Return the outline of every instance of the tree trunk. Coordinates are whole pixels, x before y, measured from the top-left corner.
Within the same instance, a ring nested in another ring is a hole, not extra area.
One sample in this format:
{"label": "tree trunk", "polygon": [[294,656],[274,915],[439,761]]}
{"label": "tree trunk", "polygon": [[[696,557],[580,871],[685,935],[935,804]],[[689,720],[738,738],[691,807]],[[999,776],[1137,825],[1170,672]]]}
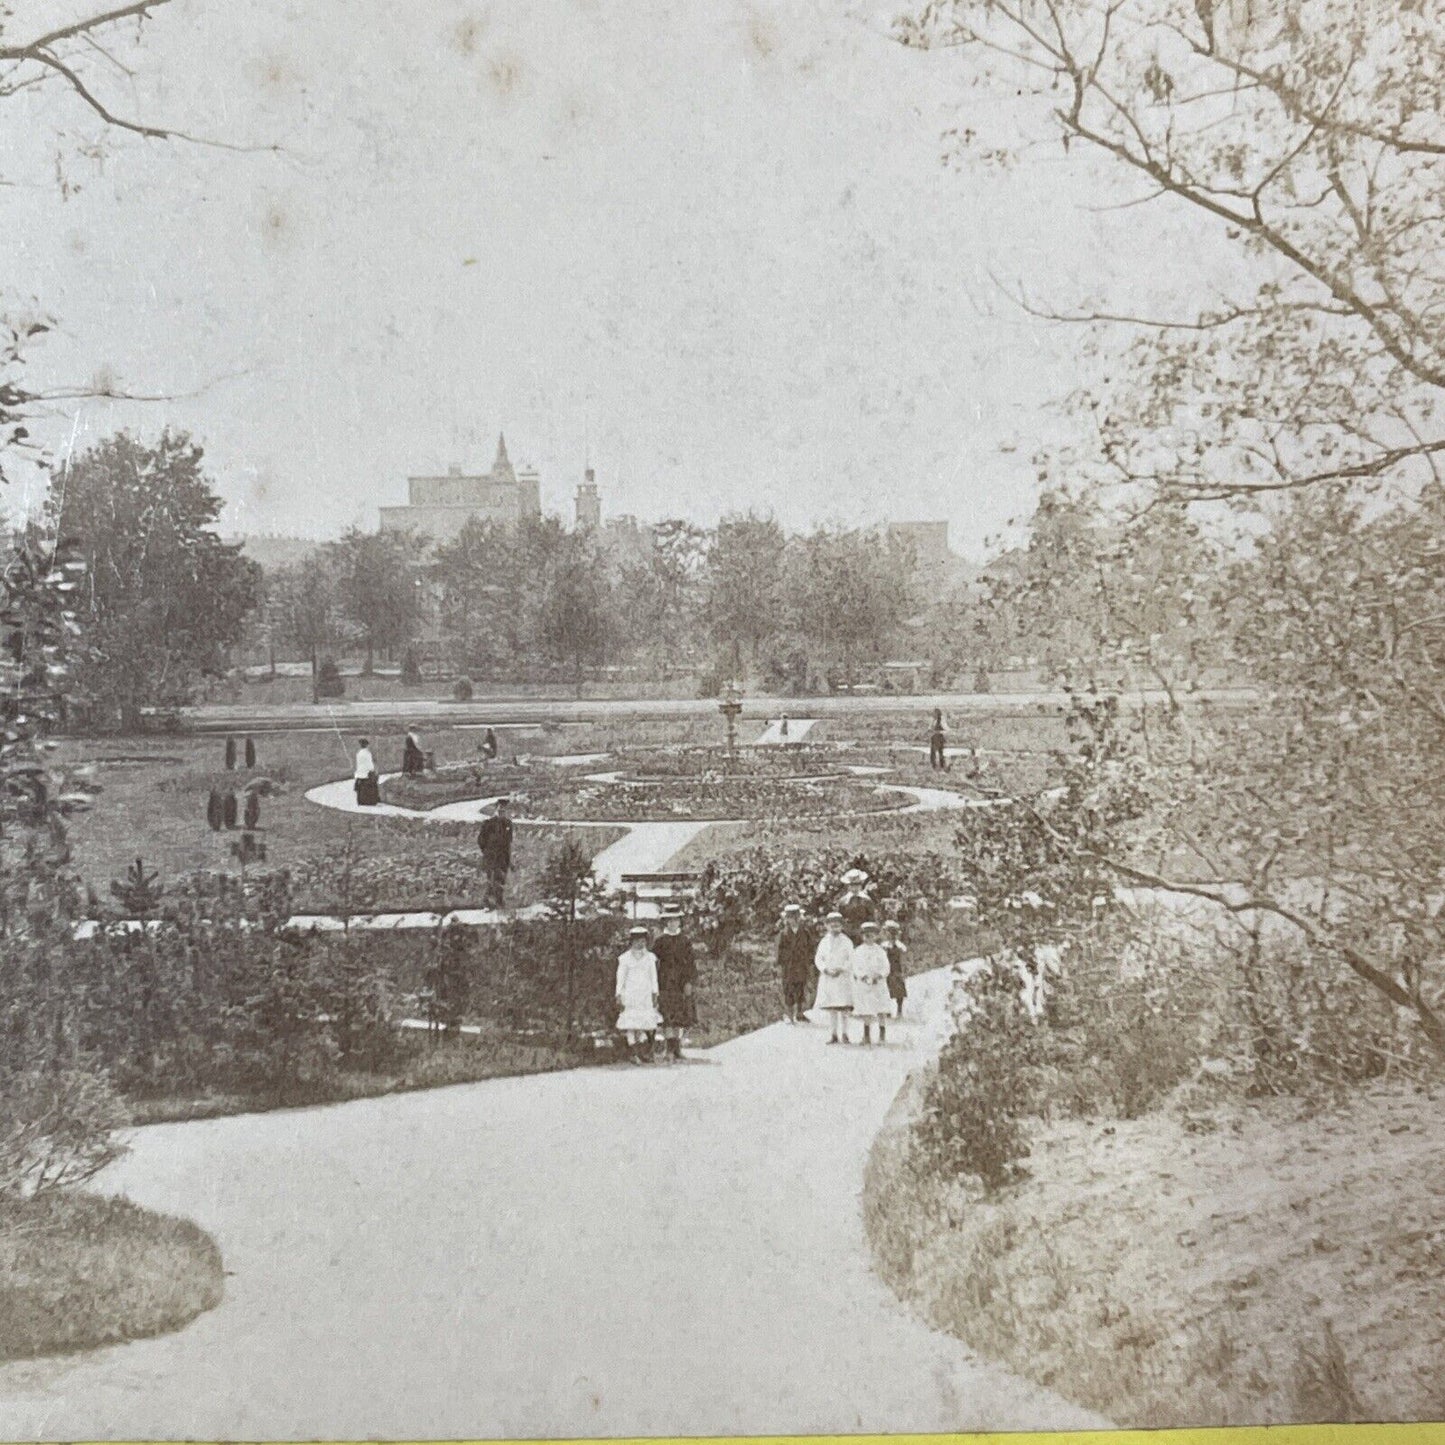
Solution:
{"label": "tree trunk", "polygon": [[319,703],[318,654],[317,646],[313,643],[310,652],[310,661],[312,704],[315,705]]}
{"label": "tree trunk", "polygon": [[374,648],[372,640],[369,636],[366,643],[366,651],[364,667],[364,674],[369,677],[373,675],[374,667]]}

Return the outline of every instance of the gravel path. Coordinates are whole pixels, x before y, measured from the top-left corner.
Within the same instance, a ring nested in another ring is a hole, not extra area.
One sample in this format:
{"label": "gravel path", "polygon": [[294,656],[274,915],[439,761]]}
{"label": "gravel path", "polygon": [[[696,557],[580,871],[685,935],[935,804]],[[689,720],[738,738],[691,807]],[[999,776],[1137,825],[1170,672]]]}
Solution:
{"label": "gravel path", "polygon": [[[821,1029],[768,1028],[672,1067],[594,1069],[504,1080],[329,1107],[139,1130],[134,1154],[104,1180],[143,1204],[193,1218],[218,1237],[230,1275],[223,1305],[178,1334],[81,1356],[0,1367],[0,1437],[14,1439],[424,1438],[1068,1428],[1104,1422],[971,1357],[961,1345],[917,1322],[871,1273],[857,1198],[866,1151],[902,1079],[936,1044],[936,1025],[914,1022],[893,1028],[887,1050],[825,1048]],[[914,980],[910,999],[921,1017],[939,1018],[942,977]]]}

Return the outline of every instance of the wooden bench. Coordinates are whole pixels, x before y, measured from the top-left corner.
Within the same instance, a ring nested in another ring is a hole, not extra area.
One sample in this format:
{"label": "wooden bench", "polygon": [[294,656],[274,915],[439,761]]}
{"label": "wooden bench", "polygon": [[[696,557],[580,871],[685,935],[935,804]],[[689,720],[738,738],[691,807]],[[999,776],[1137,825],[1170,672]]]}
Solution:
{"label": "wooden bench", "polygon": [[621,886],[629,893],[633,918],[637,916],[638,903],[644,898],[660,903],[686,898],[694,894],[699,874],[686,872],[660,872],[656,873],[623,873],[620,877]]}

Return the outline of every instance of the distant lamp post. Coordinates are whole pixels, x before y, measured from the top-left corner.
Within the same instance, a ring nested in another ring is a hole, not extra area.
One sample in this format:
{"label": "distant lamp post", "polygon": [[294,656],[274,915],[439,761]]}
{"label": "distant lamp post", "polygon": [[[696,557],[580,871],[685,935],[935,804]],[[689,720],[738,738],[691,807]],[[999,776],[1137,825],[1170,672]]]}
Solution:
{"label": "distant lamp post", "polygon": [[719,710],[726,720],[727,730],[727,748],[730,753],[736,751],[736,727],[737,719],[742,710],[742,704],[736,683],[730,681],[726,686],[719,704]]}

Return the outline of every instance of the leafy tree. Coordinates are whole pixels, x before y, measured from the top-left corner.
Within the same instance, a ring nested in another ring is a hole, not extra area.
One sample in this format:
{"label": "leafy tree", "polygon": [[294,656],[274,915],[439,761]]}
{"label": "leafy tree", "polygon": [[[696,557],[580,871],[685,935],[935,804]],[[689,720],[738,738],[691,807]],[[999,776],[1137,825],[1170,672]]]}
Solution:
{"label": "leafy tree", "polygon": [[440,620],[445,633],[453,639],[458,662],[470,672],[489,676],[516,664],[523,649],[519,620],[529,610],[523,591],[528,575],[519,564],[519,556],[530,552],[534,530],[529,521],[519,537],[515,531],[478,518],[468,518],[455,540],[436,547],[431,577],[439,592]]}
{"label": "leafy tree", "polygon": [[336,576],[337,598],[341,616],[355,627],[365,646],[365,673],[373,672],[375,651],[401,648],[415,637],[421,615],[421,572],[422,542],[412,534],[389,531],[366,533],[354,527],[324,550]]}
{"label": "leafy tree", "polygon": [[744,658],[755,667],[762,649],[776,640],[783,630],[785,536],[775,519],[750,512],[722,517],[706,553],[703,616],[714,645],[731,659],[733,675],[742,680]]}
{"label": "leafy tree", "polygon": [[579,696],[586,666],[602,663],[612,632],[612,603],[606,571],[594,544],[587,534],[562,534],[562,540],[545,566],[538,624],[538,640],[548,655],[558,662],[570,664]]}
{"label": "leafy tree", "polygon": [[166,430],[152,447],[123,432],[69,461],[53,480],[48,504],[50,524],[56,535],[75,541],[86,569],[78,612],[89,648],[77,680],[103,720],[134,730],[145,706],[183,704],[203,673],[220,673],[258,595],[259,569],[234,546],[222,543],[213,526],[222,506],[202,468],[203,452],[187,435]]}
{"label": "leafy tree", "polygon": [[964,47],[977,75],[1041,102],[1029,112],[1071,146],[1104,157],[1130,200],[1193,210],[1236,255],[1229,295],[1197,297],[1176,316],[1138,316],[1124,307],[1056,313],[1106,328],[1094,335],[1111,350],[1116,327],[1135,333],[1112,380],[1078,398],[1094,443],[1071,460],[1096,465],[1114,481],[1144,481],[1189,497],[1257,497],[1335,481],[1409,479],[1445,450],[1437,413],[1445,375],[1445,344],[1438,322],[1445,277],[1445,217],[1439,208],[1445,152],[1445,111],[1440,91],[1445,39],[1434,8],[1418,0],[1287,0],[1264,6],[1240,0],[936,0],[900,26],[907,44]]}
{"label": "leafy tree", "polygon": [[626,568],[620,583],[628,604],[623,619],[630,629],[629,641],[657,658],[663,677],[670,676],[674,667],[688,652],[698,629],[702,570],[707,556],[708,532],[682,519],[667,519],[652,527],[652,544],[644,563]]}
{"label": "leafy tree", "polygon": [[873,534],[820,527],[806,537],[795,539],[789,546],[787,572],[790,612],[799,632],[827,663],[840,665],[845,682],[852,684],[857,662],[865,657],[880,658],[910,609],[910,573],[907,564],[883,538]]}
{"label": "leafy tree", "polygon": [[342,626],[336,578],[322,553],[302,564],[277,568],[266,579],[266,608],[272,635],[285,645],[299,651],[310,661],[314,693],[321,654],[337,646]]}
{"label": "leafy tree", "polygon": [[[1169,314],[1140,314],[1124,303],[1030,309],[1086,327],[1087,348],[1111,363],[1075,400],[1078,442],[1040,459],[1046,482],[1113,488],[1119,606],[1096,611],[1098,641],[1119,653],[1144,651],[1166,678],[1179,664],[1171,646],[1155,647],[1144,599],[1183,580],[1232,646],[1231,664],[1256,688],[1257,707],[1229,714],[1181,708],[1168,728],[1141,729],[1136,743],[1147,764],[1152,852],[1087,845],[1127,880],[1199,895],[1252,929],[1265,919],[1288,927],[1312,960],[1338,962],[1418,1021],[1422,1038],[1445,1051],[1438,959],[1445,951],[1432,898],[1445,871],[1445,784],[1434,761],[1445,744],[1445,649],[1441,635],[1441,403],[1445,377],[1445,211],[1444,35],[1431,5],[1374,0],[1287,0],[1272,6],[1175,0],[941,0],[901,27],[906,42],[960,46],[974,55],[977,74],[1035,99],[1038,123],[1114,168],[1120,201],[1193,210],[1236,263],[1223,293],[1179,296]],[[1203,590],[1192,573],[1194,542],[1176,510],[1172,531],[1143,527],[1165,503],[1199,508],[1225,548]],[[1088,589],[1084,570],[1071,555],[1057,585]]]}

